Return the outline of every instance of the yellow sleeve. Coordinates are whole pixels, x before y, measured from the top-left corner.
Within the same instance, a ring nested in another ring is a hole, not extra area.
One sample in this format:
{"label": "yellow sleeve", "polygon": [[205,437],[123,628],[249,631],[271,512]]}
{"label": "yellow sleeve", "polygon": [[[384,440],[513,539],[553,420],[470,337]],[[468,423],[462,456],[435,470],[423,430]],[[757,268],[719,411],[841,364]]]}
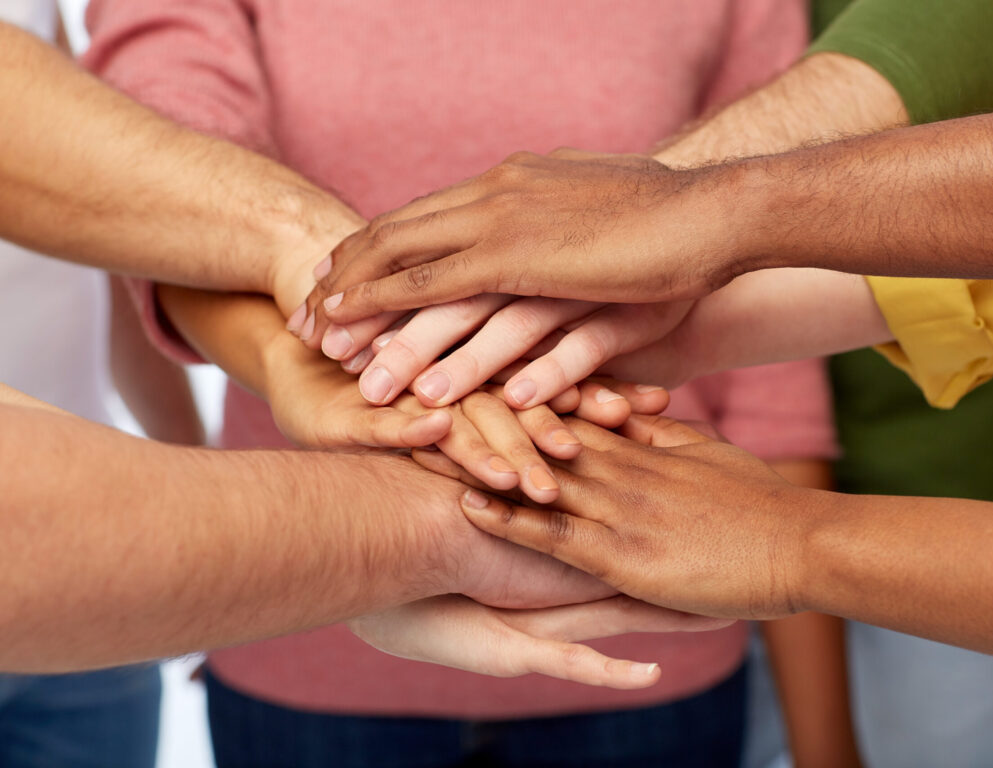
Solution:
{"label": "yellow sleeve", "polygon": [[921,389],[930,405],[940,408],[951,408],[972,389],[993,378],[993,280],[973,280],[867,277],[868,283],[896,341],[875,348],[893,364],[908,374]]}

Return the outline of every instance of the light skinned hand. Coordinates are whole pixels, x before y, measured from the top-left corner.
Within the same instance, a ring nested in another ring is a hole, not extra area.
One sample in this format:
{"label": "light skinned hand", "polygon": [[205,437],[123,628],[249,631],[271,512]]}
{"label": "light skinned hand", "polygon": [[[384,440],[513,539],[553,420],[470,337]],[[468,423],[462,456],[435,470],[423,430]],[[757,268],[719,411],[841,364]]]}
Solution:
{"label": "light skinned hand", "polygon": [[561,491],[555,509],[518,506],[471,490],[462,497],[463,511],[472,522],[486,532],[551,555],[593,575],[626,594],[651,603],[698,614],[731,618],[768,619],[789,615],[803,609],[797,601],[804,576],[803,542],[807,534],[807,512],[817,501],[819,492],[790,485],[759,459],[727,443],[711,439],[682,423],[662,417],[632,417],[622,431],[652,442],[650,447],[575,419],[566,421],[585,446],[576,459],[555,468]]}
{"label": "light skinned hand", "polygon": [[537,673],[584,684],[622,689],[640,689],[656,684],[662,673],[658,664],[614,659],[583,645],[579,641],[634,632],[707,631],[726,627],[730,621],[695,616],[649,605],[623,596],[575,605],[531,610],[493,609],[460,595],[444,595],[403,605],[393,609],[351,620],[348,627],[359,637],[381,651],[407,659],[430,662],[472,672],[505,678]]}
{"label": "light skinned hand", "polygon": [[741,256],[728,229],[728,203],[707,190],[711,169],[673,170],[643,155],[597,155],[565,150],[545,156],[519,152],[489,171],[372,220],[366,228],[344,240],[332,253],[332,268],[307,301],[310,311],[322,306],[329,320],[340,326],[387,311],[417,308],[487,293],[506,293],[607,302],[648,302],[692,299],[709,293],[733,277],[732,259]]}
{"label": "light skinned hand", "polygon": [[[350,331],[357,326],[368,328],[375,318],[360,321],[350,328],[332,327],[328,335],[348,334],[352,341],[345,354],[352,354],[357,345],[372,341],[372,354],[347,361],[350,373],[361,367],[360,388],[370,402],[385,405],[408,386],[424,405],[441,406],[455,401],[492,379],[496,373],[522,357],[533,360],[508,380],[503,397],[515,409],[546,403],[600,368],[612,358],[641,348],[664,336],[686,315],[691,302],[604,305],[588,302],[540,298],[513,299],[504,295],[487,294],[420,310],[404,324],[395,326],[371,340]],[[445,352],[468,336],[468,340],[446,356]]]}

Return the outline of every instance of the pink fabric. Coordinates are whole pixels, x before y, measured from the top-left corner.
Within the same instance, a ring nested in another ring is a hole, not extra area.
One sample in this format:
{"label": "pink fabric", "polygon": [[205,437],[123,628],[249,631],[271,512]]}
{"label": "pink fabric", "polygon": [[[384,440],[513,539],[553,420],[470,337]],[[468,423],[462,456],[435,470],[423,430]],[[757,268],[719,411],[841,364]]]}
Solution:
{"label": "pink fabric", "polygon": [[[369,216],[488,168],[516,149],[546,152],[562,144],[605,151],[642,151],[711,104],[731,98],[789,65],[804,49],[806,24],[804,0],[501,0],[488,2],[317,0],[92,0],[87,18],[93,42],[86,63],[117,87],[175,119],[278,157]],[[718,683],[742,662],[746,630],[740,625],[710,634],[626,636],[594,644],[621,657],[661,661],[664,672],[661,684],[642,692],[611,692],[538,677],[503,681],[397,659],[375,652],[339,626],[216,653],[210,658],[213,670],[235,688],[274,702],[318,711],[504,718],[648,705],[690,695]],[[714,421],[733,439],[769,458],[828,457],[833,451],[826,387],[818,364],[809,362],[721,375],[676,394],[675,414]],[[223,442],[228,447],[285,446],[262,402],[233,387],[227,398]],[[150,288],[139,288],[145,322],[162,347],[188,360],[191,354],[158,319]]]}

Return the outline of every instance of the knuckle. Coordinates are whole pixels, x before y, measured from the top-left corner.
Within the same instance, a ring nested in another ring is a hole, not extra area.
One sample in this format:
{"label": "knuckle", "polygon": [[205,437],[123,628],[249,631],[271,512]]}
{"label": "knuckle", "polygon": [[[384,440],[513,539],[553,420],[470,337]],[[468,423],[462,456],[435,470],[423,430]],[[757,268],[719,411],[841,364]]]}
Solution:
{"label": "knuckle", "polygon": [[386,222],[372,230],[370,238],[370,248],[377,250],[385,248],[396,234],[398,229],[398,224],[395,222]]}
{"label": "knuckle", "polygon": [[404,287],[411,293],[419,293],[429,286],[433,280],[434,276],[434,269],[430,263],[415,266],[403,272],[404,280]]}
{"label": "knuckle", "polygon": [[556,544],[563,544],[568,542],[572,537],[574,529],[572,518],[568,515],[564,513],[555,511],[549,514],[546,519],[546,532],[550,541]]}
{"label": "knuckle", "polygon": [[545,334],[544,324],[539,313],[532,309],[518,306],[514,306],[499,315],[498,320],[500,324],[504,326],[504,332],[509,339],[518,339],[532,346],[542,339]]}

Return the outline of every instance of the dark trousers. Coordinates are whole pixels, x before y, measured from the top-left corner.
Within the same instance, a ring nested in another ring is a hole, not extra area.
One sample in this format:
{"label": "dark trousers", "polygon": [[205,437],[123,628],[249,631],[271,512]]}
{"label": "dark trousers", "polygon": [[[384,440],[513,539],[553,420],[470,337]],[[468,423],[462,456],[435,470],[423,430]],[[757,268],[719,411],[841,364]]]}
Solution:
{"label": "dark trousers", "polygon": [[451,719],[349,716],[306,712],[269,704],[241,694],[207,673],[208,706],[215,758],[219,768],[650,768],[738,768],[743,739],[746,671],[743,667],[722,683],[701,694],[661,706],[591,714],[504,721],[471,721]]}

